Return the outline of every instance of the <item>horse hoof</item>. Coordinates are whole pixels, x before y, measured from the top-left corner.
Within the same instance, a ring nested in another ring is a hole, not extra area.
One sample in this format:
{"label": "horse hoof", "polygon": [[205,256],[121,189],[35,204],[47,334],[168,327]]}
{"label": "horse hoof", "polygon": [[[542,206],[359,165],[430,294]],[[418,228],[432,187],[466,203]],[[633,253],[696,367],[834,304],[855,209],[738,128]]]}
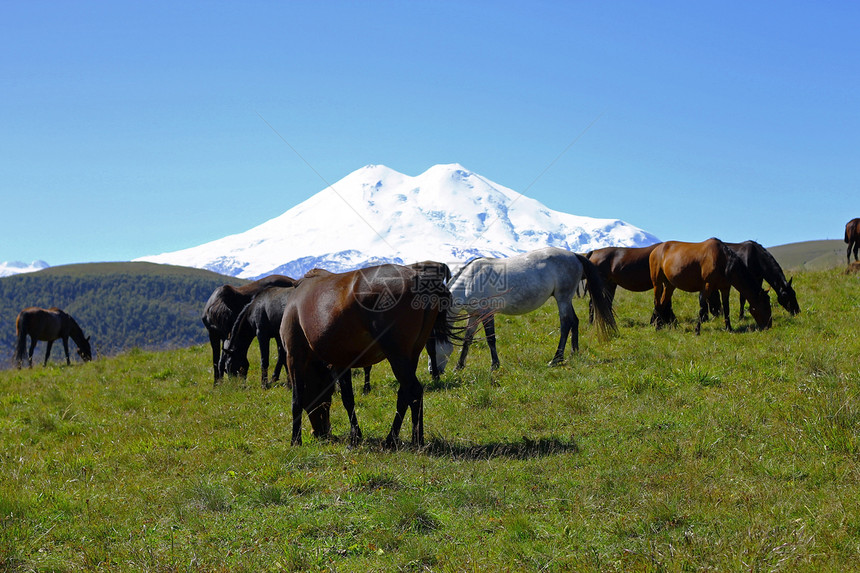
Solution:
{"label": "horse hoof", "polygon": [[491,371],[495,371],[499,369],[500,368],[500,364],[499,362],[495,362],[491,364]]}
{"label": "horse hoof", "polygon": [[562,358],[555,358],[549,362],[548,365],[550,367],[555,367],[563,365],[566,361]]}

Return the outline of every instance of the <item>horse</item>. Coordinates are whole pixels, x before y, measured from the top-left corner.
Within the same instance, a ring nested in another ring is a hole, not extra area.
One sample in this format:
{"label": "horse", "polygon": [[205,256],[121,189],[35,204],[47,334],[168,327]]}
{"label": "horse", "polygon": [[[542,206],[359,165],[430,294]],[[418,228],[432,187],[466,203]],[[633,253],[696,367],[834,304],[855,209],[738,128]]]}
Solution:
{"label": "horse", "polygon": [[[62,339],[67,365],[70,365],[68,340],[71,336],[77,347],[77,352],[84,362],[92,360],[92,351],[90,343],[90,337],[85,337],[81,328],[71,316],[59,308],[54,307],[47,309],[36,307],[29,307],[22,310],[16,318],[17,343],[16,354],[17,366],[20,370],[26,355],[29,365],[32,369],[32,358],[37,341],[41,340],[47,342],[44,365],[47,365],[53,343],[57,338]],[[32,339],[27,352],[27,335]]]}
{"label": "horse", "polygon": [[[793,279],[786,280],[783,270],[770,252],[760,244],[751,240],[740,243],[725,243],[730,249],[736,253],[754,276],[758,277],[759,283],[764,279],[776,293],[778,303],[793,316],[799,313],[800,309],[795,290],[791,287]],[[707,306],[715,316],[719,314],[719,295],[715,292],[711,296]],[[746,299],[742,293],[739,297],[739,319],[743,319]],[[700,305],[705,304],[701,300]]]}
{"label": "horse", "polygon": [[295,280],[289,277],[281,275],[272,275],[235,288],[230,285],[224,285],[215,289],[205,304],[203,310],[202,321],[208,332],[211,347],[214,376],[213,386],[217,384],[223,375],[220,358],[222,343],[228,336],[237,316],[256,294],[270,286],[290,287],[294,284]]}
{"label": "horse", "polygon": [[221,360],[220,371],[228,374],[246,376],[249,364],[247,357],[248,350],[254,338],[258,340],[260,351],[261,373],[261,387],[268,390],[270,386],[268,375],[270,340],[275,338],[277,350],[277,359],[271,383],[278,382],[281,370],[285,366],[286,356],[279,334],[284,308],[288,299],[295,287],[287,287],[269,286],[258,292],[241,311],[235,321],[228,337],[223,343],[223,354]]}
{"label": "horse", "polygon": [[[446,284],[450,280],[452,276],[450,268],[447,264],[428,260],[407,265],[410,268],[417,271],[422,275],[428,277],[432,280],[439,280]],[[371,390],[370,375],[372,366],[364,367],[364,377],[363,394],[369,394]],[[434,379],[438,379],[438,372],[435,364],[430,364],[429,369],[431,373],[436,372]]]}
{"label": "horse", "polygon": [[[771,327],[772,318],[769,296],[761,287],[761,281],[752,274],[740,258],[728,246],[718,239],[712,238],[699,243],[668,241],[660,244],[652,252],[649,258],[655,305],[654,315],[657,328],[675,321],[671,308],[671,298],[675,289],[703,293],[705,299],[709,299],[712,292],[718,291],[721,296],[726,330],[731,331],[729,312],[729,289],[735,287],[750,303],[750,312],[760,329]],[[702,322],[707,319],[707,310],[701,307],[695,331],[699,335]]]}
{"label": "horse", "polygon": [[847,253],[847,261],[850,265],[851,253],[853,252],[855,262],[858,261],[858,250],[860,250],[860,218],[854,218],[847,223],[845,229],[844,242],[848,244]]}
{"label": "horse", "polygon": [[[590,251],[585,255],[597,268],[604,282],[609,299],[613,302],[617,287],[634,292],[643,292],[653,290],[653,285],[651,281],[649,256],[659,243],[643,247],[607,247]],[[589,322],[593,322],[593,303],[589,301]]]}
{"label": "horse", "polygon": [[340,381],[342,401],[350,420],[350,441],[355,442],[362,438],[354,408],[354,397],[349,373],[351,368],[370,366],[386,359],[399,383],[395,417],[385,443],[389,448],[396,445],[407,407],[411,408],[412,444],[423,446],[423,387],[416,375],[420,353],[425,346],[435,361],[435,340],[449,342],[451,327],[448,316],[452,297],[441,280],[425,276],[408,267],[386,264],[343,273],[310,273],[298,282],[285,307],[280,332],[287,355],[287,367],[292,387],[292,445],[301,445],[302,410],[307,411],[314,435],[325,437],[331,432],[329,413],[335,378]]}
{"label": "horse", "polygon": [[[462,348],[457,365],[458,370],[464,367],[470,343],[479,324],[483,325],[491,355],[491,370],[499,369],[500,363],[496,348],[494,314],[518,315],[534,311],[541,306],[551,297],[555,298],[559,313],[560,335],[558,346],[550,365],[554,366],[563,362],[567,337],[571,336],[571,349],[578,351],[578,320],[571,301],[584,275],[586,279],[586,287],[595,305],[598,333],[603,339],[616,330],[612,304],[596,266],[584,256],[557,247],[547,247],[505,258],[479,258],[471,260],[456,273],[448,285],[454,301],[454,312],[468,315]],[[453,349],[452,345],[440,345],[437,351],[438,368],[443,373]]]}

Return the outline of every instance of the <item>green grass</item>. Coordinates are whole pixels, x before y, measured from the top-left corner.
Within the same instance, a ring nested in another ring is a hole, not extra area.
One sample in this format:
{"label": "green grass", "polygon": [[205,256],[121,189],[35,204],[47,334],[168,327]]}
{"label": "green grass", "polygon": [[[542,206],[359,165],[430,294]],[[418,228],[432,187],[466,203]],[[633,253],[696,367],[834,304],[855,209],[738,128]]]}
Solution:
{"label": "green grass", "polygon": [[[701,336],[694,336],[695,295],[676,293],[677,327],[656,331],[648,324],[652,304],[648,293],[619,292],[616,306],[620,335],[602,344],[583,319],[579,351],[558,368],[546,367],[555,349],[558,325],[552,303],[529,316],[497,318],[501,370],[491,374],[485,344],[476,343],[466,368],[430,385],[424,366],[427,448],[390,452],[380,447],[393,416],[396,382],[385,364],[373,369],[373,393],[356,398],[365,442],[350,449],[346,416],[338,403],[333,408],[334,440],[312,440],[305,420],[305,445],[290,447],[290,392],[284,387],[261,391],[254,357],[247,387],[234,378],[212,389],[207,346],[157,354],[139,351],[89,363],[0,373],[0,570],[23,571],[364,571],[534,570],[539,571],[808,571],[853,569],[860,558],[860,370],[857,366],[860,281],[835,270],[797,274],[795,283],[803,312],[795,318],[775,307],[773,329],[758,333],[736,318],[737,298],[732,299],[734,332],[723,332],[721,319],[703,325]],[[574,301],[578,315],[585,318],[585,300]]]}

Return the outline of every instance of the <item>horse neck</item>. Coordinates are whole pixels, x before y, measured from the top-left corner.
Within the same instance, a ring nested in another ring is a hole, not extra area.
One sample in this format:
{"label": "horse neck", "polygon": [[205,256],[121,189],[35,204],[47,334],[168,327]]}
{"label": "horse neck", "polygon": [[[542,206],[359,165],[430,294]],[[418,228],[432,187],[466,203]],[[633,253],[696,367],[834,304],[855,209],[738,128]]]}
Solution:
{"label": "horse neck", "polygon": [[730,249],[727,246],[725,250],[727,255],[726,274],[730,282],[747,300],[753,300],[761,289],[760,282],[755,278],[741,258]]}
{"label": "horse neck", "polygon": [[755,257],[757,260],[759,269],[765,281],[777,290],[788,290],[788,284],[784,274],[778,263],[771,253],[762,246],[757,243],[755,245]]}
{"label": "horse neck", "polygon": [[241,311],[235,321],[229,337],[231,341],[231,348],[244,352],[248,349],[256,333],[255,325],[253,319],[253,304],[249,303]]}
{"label": "horse neck", "polygon": [[78,345],[80,348],[85,341],[85,337],[83,332],[81,328],[75,320],[70,316],[66,315],[68,321],[69,335],[77,346]]}

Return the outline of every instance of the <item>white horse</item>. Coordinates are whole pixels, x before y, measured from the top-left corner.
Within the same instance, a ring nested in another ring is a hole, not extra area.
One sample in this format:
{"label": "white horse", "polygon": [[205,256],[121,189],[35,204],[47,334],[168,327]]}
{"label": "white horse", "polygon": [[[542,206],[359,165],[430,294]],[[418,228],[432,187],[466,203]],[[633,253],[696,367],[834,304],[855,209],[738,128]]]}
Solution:
{"label": "white horse", "polygon": [[[519,315],[534,311],[544,304],[551,295],[557,300],[560,324],[560,338],[555,355],[549,365],[555,366],[563,362],[566,342],[569,334],[573,351],[578,350],[578,320],[571,301],[584,275],[587,288],[595,307],[595,323],[602,339],[616,329],[611,300],[607,295],[596,266],[583,256],[560,248],[547,247],[507,258],[480,258],[472,260],[460,269],[447,284],[453,298],[454,311],[469,316],[457,369],[464,367],[468,349],[479,323],[483,324],[492,359],[492,370],[500,366],[496,349],[494,319],[495,314]],[[443,373],[453,349],[453,345],[437,345],[437,363],[439,371]]]}

